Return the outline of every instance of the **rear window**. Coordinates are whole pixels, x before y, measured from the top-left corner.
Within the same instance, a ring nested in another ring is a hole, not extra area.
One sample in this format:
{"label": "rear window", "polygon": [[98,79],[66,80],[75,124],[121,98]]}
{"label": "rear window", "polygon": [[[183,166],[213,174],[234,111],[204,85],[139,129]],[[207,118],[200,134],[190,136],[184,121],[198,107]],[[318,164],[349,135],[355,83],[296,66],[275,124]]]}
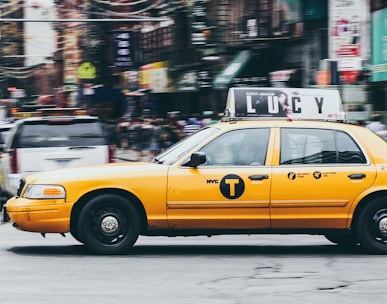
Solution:
{"label": "rear window", "polygon": [[22,124],[15,135],[11,148],[23,148],[46,147],[77,146],[88,146],[105,145],[107,144],[101,124],[97,121],[91,120],[70,119],[72,120],[55,120],[29,121]]}

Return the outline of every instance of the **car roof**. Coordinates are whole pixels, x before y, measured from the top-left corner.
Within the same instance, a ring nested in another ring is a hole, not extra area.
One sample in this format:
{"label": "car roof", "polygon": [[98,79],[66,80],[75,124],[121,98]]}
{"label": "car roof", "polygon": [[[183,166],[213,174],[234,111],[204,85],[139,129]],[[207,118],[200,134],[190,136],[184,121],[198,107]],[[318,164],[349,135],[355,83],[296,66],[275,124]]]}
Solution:
{"label": "car roof", "polygon": [[355,127],[363,127],[342,122],[325,121],[303,120],[291,120],[267,119],[259,120],[233,120],[229,121],[227,120],[218,122],[218,123],[210,125],[210,127],[216,127],[222,129],[236,129],[243,128],[266,127],[288,127],[311,128],[339,129],[343,129]]}
{"label": "car roof", "polygon": [[78,115],[74,116],[47,116],[35,117],[31,117],[19,119],[14,123],[17,124],[21,124],[31,122],[37,122],[42,121],[42,122],[46,121],[65,120],[83,120],[98,121],[98,117],[86,115]]}
{"label": "car roof", "polygon": [[10,129],[16,125],[13,123],[5,122],[1,122],[0,125],[0,130],[6,129],[4,130],[6,130]]}

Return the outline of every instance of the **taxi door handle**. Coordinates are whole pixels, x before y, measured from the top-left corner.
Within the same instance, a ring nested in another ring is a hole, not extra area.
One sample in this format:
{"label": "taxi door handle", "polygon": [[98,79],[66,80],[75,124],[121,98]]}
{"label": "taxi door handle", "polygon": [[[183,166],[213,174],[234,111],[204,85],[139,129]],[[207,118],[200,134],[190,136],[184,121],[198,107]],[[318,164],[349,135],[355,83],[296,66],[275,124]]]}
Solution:
{"label": "taxi door handle", "polygon": [[267,175],[252,175],[248,177],[250,180],[262,180],[267,179],[270,177]]}
{"label": "taxi door handle", "polygon": [[350,174],[347,176],[351,179],[362,179],[366,177],[366,174],[360,173],[356,174]]}

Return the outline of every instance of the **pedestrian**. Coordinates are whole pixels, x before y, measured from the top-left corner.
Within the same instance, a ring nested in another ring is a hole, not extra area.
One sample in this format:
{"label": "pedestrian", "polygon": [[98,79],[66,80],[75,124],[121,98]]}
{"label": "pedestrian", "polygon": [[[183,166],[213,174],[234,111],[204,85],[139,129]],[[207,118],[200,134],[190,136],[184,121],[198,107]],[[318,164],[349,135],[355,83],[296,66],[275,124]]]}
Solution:
{"label": "pedestrian", "polygon": [[142,124],[142,120],[138,118],[134,118],[130,126],[130,132],[133,138],[134,148],[135,151],[138,159],[142,157],[142,145],[141,138]]}
{"label": "pedestrian", "polygon": [[177,127],[173,120],[169,119],[171,120],[166,121],[168,122],[162,126],[161,129],[160,137],[161,149],[163,151],[170,146],[177,142],[179,138],[179,132]]}
{"label": "pedestrian", "polygon": [[120,141],[121,142],[117,145],[122,149],[128,149],[128,142],[127,140],[128,128],[130,124],[129,122],[122,118],[118,124],[117,127],[117,134],[119,134],[118,138]]}
{"label": "pedestrian", "polygon": [[149,150],[150,148],[150,156],[153,157],[161,152],[160,145],[161,125],[162,119],[160,118],[156,118],[158,119],[154,119],[152,123],[153,127],[152,135],[151,136]]}
{"label": "pedestrian", "polygon": [[114,121],[108,121],[105,127],[106,132],[108,137],[109,145],[113,146],[118,149],[122,148],[121,147],[121,142],[120,142],[117,140],[118,136],[117,127],[117,123]]}
{"label": "pedestrian", "polygon": [[188,118],[187,122],[183,129],[184,135],[185,136],[189,136],[196,132],[197,131],[201,128],[200,123],[197,118],[193,117],[189,118]]}
{"label": "pedestrian", "polygon": [[386,130],[386,126],[383,122],[382,124],[382,116],[379,114],[374,114],[376,115],[372,115],[371,120],[365,127],[374,132],[375,133]]}
{"label": "pedestrian", "polygon": [[153,130],[153,126],[150,119],[144,119],[141,128],[139,139],[141,148],[140,154],[140,158],[147,157],[150,150],[150,145],[152,137]]}
{"label": "pedestrian", "polygon": [[213,124],[219,121],[215,112],[211,111],[204,111],[202,114],[201,127],[202,127]]}

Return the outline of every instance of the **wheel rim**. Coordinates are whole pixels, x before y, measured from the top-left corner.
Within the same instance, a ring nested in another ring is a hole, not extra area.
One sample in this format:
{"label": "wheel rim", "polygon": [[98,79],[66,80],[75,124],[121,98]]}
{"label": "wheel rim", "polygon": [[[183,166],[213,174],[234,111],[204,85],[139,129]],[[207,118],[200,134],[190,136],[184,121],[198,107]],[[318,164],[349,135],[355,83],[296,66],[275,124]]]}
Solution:
{"label": "wheel rim", "polygon": [[377,211],[374,215],[371,222],[371,234],[374,239],[380,243],[385,244],[387,244],[387,209],[382,209],[378,211]]}
{"label": "wheel rim", "polygon": [[130,228],[129,221],[128,217],[119,208],[105,208],[97,210],[93,215],[91,221],[91,231],[96,240],[103,244],[108,245],[114,245],[118,244],[124,240],[128,236]]}
{"label": "wheel rim", "polygon": [[104,233],[108,234],[115,233],[119,228],[119,223],[117,218],[111,215],[107,215],[109,216],[104,217],[101,222],[101,228]]}

